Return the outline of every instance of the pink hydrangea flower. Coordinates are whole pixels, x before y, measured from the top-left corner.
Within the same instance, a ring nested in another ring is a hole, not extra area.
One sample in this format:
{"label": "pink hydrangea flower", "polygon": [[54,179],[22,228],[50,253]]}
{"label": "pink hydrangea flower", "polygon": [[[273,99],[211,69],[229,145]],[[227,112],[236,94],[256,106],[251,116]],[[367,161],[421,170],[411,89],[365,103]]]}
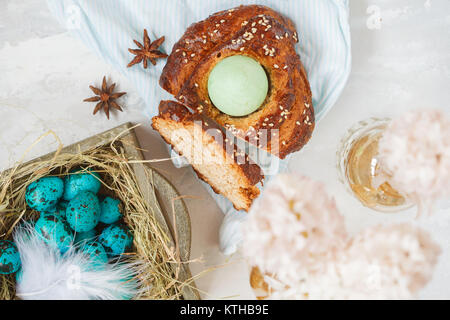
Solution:
{"label": "pink hydrangea flower", "polygon": [[435,110],[420,110],[409,112],[400,117],[393,120],[388,126],[379,142],[379,157],[382,169],[390,175],[389,183],[396,189],[402,193],[408,195],[420,205],[426,205],[429,210],[432,202],[438,199],[450,197],[450,118],[443,111]]}

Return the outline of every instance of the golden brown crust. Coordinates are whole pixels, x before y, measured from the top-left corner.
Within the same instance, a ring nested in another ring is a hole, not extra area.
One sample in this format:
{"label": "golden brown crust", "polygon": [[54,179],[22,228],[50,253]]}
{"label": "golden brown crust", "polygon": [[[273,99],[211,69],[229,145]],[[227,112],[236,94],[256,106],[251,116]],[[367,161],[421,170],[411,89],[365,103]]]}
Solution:
{"label": "golden brown crust", "polygon": [[[299,150],[310,138],[314,127],[314,115],[311,98],[311,93],[305,71],[293,45],[298,41],[293,23],[268,7],[251,5],[224,11],[215,14],[204,20],[190,26],[182,37],[174,46],[160,79],[160,85],[196,113],[201,113],[213,119],[237,136],[266,149],[282,158],[292,152]],[[270,84],[269,93],[260,109],[245,117],[232,117],[224,114],[214,107],[208,96],[207,83],[209,74],[218,61],[232,55],[247,55],[260,62],[267,72]],[[271,149],[271,139],[278,137],[279,144],[275,143],[275,149]]]}
{"label": "golden brown crust", "polygon": [[[235,170],[239,171],[240,176],[245,177],[246,185],[240,186],[235,186],[246,199],[246,206],[241,208],[233,204],[237,210],[244,210],[248,211],[253,201],[259,194],[259,190],[255,185],[263,180],[264,176],[260,167],[256,164],[233,144],[227,144],[228,138],[224,130],[212,120],[201,115],[191,113],[186,107],[175,101],[161,101],[159,108],[159,115],[152,118],[152,127],[161,133],[159,125],[157,123],[159,119],[169,120],[186,126],[194,123],[197,125],[201,124],[202,131],[215,138],[216,143],[222,142],[222,149],[230,156],[232,160],[231,164]],[[199,172],[193,164],[193,170],[197,173],[198,177],[208,183],[216,193],[220,193],[217,187],[204,175]],[[177,146],[173,145],[171,141],[161,134],[162,138],[177,150]]]}

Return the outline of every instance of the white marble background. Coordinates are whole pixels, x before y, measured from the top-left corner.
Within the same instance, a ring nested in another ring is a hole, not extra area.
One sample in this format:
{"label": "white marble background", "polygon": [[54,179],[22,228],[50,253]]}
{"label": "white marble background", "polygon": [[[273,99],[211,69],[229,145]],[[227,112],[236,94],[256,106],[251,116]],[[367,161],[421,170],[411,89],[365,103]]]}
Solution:
{"label": "white marble background", "polygon": [[[143,124],[136,130],[147,159],[164,158],[168,156],[164,143],[152,130],[148,119],[140,112],[144,105],[127,80],[89,51],[79,41],[72,38],[57,24],[49,13],[44,0],[0,0],[0,171],[12,166],[38,137],[49,130],[53,130],[66,145],[129,121]],[[294,157],[290,168],[327,183],[330,194],[335,196],[339,208],[345,216],[349,230],[355,232],[366,226],[381,223],[411,220],[413,211],[396,214],[382,214],[365,208],[346,191],[337,179],[335,155],[340,139],[351,125],[358,121],[372,116],[391,117],[413,108],[432,107],[450,110],[450,0],[350,0],[353,62],[352,72],[347,86],[334,108],[318,126],[311,141],[305,149]],[[218,231],[223,215],[195,177],[190,168],[175,169],[170,162],[154,165],[176,185],[180,193],[197,197],[192,200],[186,200],[192,219],[192,259],[202,258],[203,262],[193,263],[191,269],[195,275],[214,266],[196,282],[204,298],[254,298],[248,284],[247,268],[239,253],[231,257],[222,256],[218,246]],[[450,299],[450,209],[440,211],[421,225],[430,232],[443,249],[433,280],[420,294],[420,298]],[[129,92],[123,99],[124,113],[114,113],[109,121],[102,114],[90,115],[95,104],[83,103],[83,99],[92,95],[87,85],[93,84],[100,85],[103,74],[118,84],[118,90]],[[53,151],[58,144],[50,137],[46,137],[25,159]]]}

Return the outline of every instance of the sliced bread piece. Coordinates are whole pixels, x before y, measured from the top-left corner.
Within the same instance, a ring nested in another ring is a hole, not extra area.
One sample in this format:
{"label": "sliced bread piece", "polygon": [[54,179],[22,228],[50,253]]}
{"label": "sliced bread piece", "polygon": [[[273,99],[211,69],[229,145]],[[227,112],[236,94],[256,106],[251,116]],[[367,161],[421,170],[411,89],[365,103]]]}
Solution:
{"label": "sliced bread piece", "polygon": [[256,186],[264,177],[259,166],[251,162],[249,158],[232,143],[229,143],[224,130],[213,121],[198,114],[193,114],[185,107],[176,101],[161,101],[159,108],[159,115],[152,118],[152,127],[159,132],[163,139],[172,146],[175,151],[186,157],[199,177],[210,185],[216,193],[223,195],[231,201],[236,209],[248,211],[254,199],[259,195],[260,191]]}

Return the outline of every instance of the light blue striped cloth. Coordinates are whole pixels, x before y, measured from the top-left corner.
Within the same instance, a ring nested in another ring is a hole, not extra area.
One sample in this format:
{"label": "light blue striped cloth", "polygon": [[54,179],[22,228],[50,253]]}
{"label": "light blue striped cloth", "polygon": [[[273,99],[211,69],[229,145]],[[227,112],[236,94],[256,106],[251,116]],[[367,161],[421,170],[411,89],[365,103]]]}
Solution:
{"label": "light blue striped cloth", "polygon": [[[160,59],[156,66],[145,69],[139,66],[129,68],[125,67],[133,57],[126,49],[134,46],[132,39],[142,40],[143,28],[147,29],[152,41],[165,34],[166,39],[161,49],[169,54],[173,45],[181,36],[189,25],[205,18],[215,12],[245,4],[257,4],[266,5],[294,20],[299,36],[297,50],[307,71],[313,95],[313,103],[317,121],[324,117],[337,100],[344,87],[350,72],[351,60],[350,34],[348,20],[348,0],[262,0],[256,1],[244,0],[80,0],[47,0],[49,8],[61,23],[67,27],[74,36],[80,39],[99,56],[126,76],[134,85],[146,104],[146,114],[153,117],[157,112],[160,99],[174,99],[158,85],[158,80],[165,63],[164,59]],[[226,215],[221,229],[220,242],[222,251],[227,254],[233,253],[237,248],[241,240],[240,225],[246,214],[233,209],[229,201],[216,194],[205,184],[219,206]],[[288,158],[280,163],[278,171],[284,171],[287,167]]]}

